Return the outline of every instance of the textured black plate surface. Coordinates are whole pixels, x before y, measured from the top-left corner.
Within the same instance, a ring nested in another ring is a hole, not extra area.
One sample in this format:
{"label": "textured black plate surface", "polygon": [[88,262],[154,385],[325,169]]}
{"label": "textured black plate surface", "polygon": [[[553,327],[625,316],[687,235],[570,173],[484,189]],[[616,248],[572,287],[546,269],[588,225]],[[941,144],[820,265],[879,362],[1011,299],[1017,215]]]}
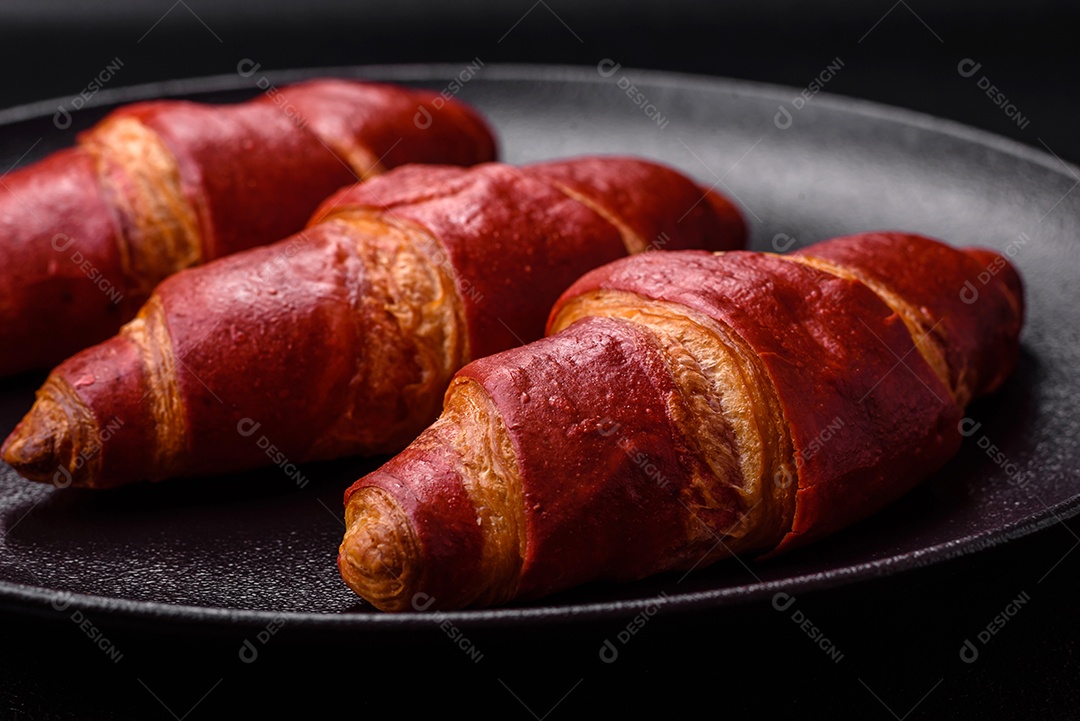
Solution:
{"label": "textured black plate surface", "polygon": [[[1079,173],[1052,155],[947,122],[877,105],[821,95],[797,109],[797,90],[726,81],[615,69],[609,76],[592,69],[487,67],[461,87],[459,97],[481,108],[499,130],[505,159],[515,163],[586,153],[633,153],[667,162],[738,198],[752,223],[754,249],[785,250],[841,234],[888,227],[926,233],[960,245],[977,244],[1011,252],[1027,283],[1029,313],[1020,368],[1000,392],[968,409],[970,434],[957,458],[918,490],[877,516],[800,552],[765,562],[731,560],[686,576],[669,575],[630,585],[596,584],[528,605],[446,615],[463,625],[513,624],[633,615],[659,601],[665,611],[710,608],[890,574],[969,553],[1057,522],[1080,509],[1080,436],[1076,411],[1080,397],[1080,282]],[[0,605],[24,613],[57,614],[71,604],[132,623],[263,626],[275,618],[309,629],[431,627],[431,614],[395,616],[376,613],[342,585],[334,563],[342,528],[341,491],[379,461],[352,459],[304,467],[309,483],[302,489],[277,469],[230,477],[165,482],[101,494],[29,484],[0,464]],[[102,92],[62,132],[53,124],[54,102],[0,112],[0,168],[28,163],[72,142],[73,134],[119,103],[163,95],[222,103],[254,95],[263,75],[206,79]],[[462,66],[356,68],[271,74],[265,82],[278,84],[323,74],[374,78],[444,89]],[[27,409],[42,375],[0,382],[0,432],[7,433]]]}

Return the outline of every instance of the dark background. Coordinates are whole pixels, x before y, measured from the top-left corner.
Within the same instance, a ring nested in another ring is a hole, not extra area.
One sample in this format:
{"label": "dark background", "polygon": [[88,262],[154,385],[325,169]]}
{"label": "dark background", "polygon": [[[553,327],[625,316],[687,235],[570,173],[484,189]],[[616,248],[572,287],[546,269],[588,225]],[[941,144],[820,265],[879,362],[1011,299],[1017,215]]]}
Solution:
{"label": "dark background", "polygon": [[[785,615],[764,604],[678,617],[659,614],[641,628],[611,665],[599,661],[600,645],[625,627],[623,622],[562,624],[529,629],[462,629],[484,656],[474,664],[437,629],[407,634],[304,637],[284,628],[264,646],[255,664],[240,663],[237,650],[259,629],[208,631],[167,627],[156,633],[113,625],[103,628],[126,658],[114,665],[69,621],[36,620],[1,614],[0,718],[214,718],[283,710],[290,701],[313,706],[313,716],[368,713],[389,707],[408,714],[487,711],[511,718],[569,718],[588,714],[673,710],[743,718],[791,715],[911,719],[947,717],[1080,718],[1077,603],[1080,553],[1071,554],[1080,525],[1072,521],[978,555],[892,578],[800,597],[799,606],[845,655],[835,664]],[[614,2],[555,0],[359,3],[332,0],[252,2],[146,0],[107,3],[7,1],[0,5],[0,107],[78,95],[111,61],[123,62],[109,87],[178,78],[235,73],[238,61],[250,57],[268,71],[295,67],[434,62],[595,64],[608,57],[625,66],[735,77],[803,88],[837,57],[845,64],[826,91],[907,107],[993,131],[1074,162],[1080,161],[1080,138],[1077,134],[1080,6],[1048,2],[854,2],[690,2],[682,0],[622,5]],[[996,634],[973,665],[960,662],[961,641],[977,632],[1023,588],[1032,602]],[[1022,129],[976,86],[985,75],[1029,121]],[[967,57],[982,65],[973,77],[961,77],[956,65]],[[1035,582],[1059,558],[1055,572]]]}
{"label": "dark background", "polygon": [[[35,100],[75,96],[105,66],[118,57],[124,64],[110,85],[128,85],[164,79],[235,73],[238,60],[251,58],[268,70],[332,65],[470,61],[594,65],[605,57],[630,67],[719,75],[804,87],[838,56],[845,65],[827,91],[911,108],[1001,133],[1042,149],[1040,138],[1060,156],[1080,161],[1080,138],[1074,129],[1080,104],[1078,92],[1080,4],[1046,0],[855,1],[737,0],[722,3],[681,0],[629,3],[600,0],[461,0],[443,3],[427,0],[361,3],[342,0],[226,0],[117,0],[109,3],[72,0],[6,0],[0,4],[0,61],[5,69],[0,106],[7,107]],[[1029,122],[1023,131],[976,86],[983,75],[1003,93]],[[983,65],[974,77],[961,78],[956,65],[967,57]]]}

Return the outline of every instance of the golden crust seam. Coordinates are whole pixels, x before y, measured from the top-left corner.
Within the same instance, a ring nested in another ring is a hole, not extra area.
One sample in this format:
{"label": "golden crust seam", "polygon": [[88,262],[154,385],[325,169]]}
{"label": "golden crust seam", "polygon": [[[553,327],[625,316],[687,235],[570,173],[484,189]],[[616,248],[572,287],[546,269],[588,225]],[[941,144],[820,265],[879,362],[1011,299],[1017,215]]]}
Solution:
{"label": "golden crust seam", "polygon": [[[466,361],[467,345],[461,302],[446,263],[438,264],[424,249],[435,242],[429,235],[412,225],[392,222],[378,213],[345,209],[333,213],[323,224],[340,226],[353,245],[348,251],[365,269],[357,276],[360,286],[349,289],[359,333],[372,339],[358,359],[350,387],[351,399],[342,418],[334,422],[312,453],[313,457],[340,455],[339,447],[371,453],[396,452],[416,436],[437,414],[441,397],[454,372]],[[384,404],[381,421],[356,419],[358,413],[369,412],[377,398]],[[388,388],[386,374],[394,372],[400,386]],[[402,362],[410,368],[402,372]]]}
{"label": "golden crust seam", "polygon": [[179,468],[187,443],[187,425],[182,396],[180,392],[178,370],[172,342],[168,330],[164,309],[157,295],[153,295],[140,311],[137,317],[123,327],[120,332],[128,337],[139,349],[143,365],[147,372],[149,388],[145,400],[148,404],[153,418],[155,437],[155,460],[151,467],[159,470],[159,478],[168,477],[174,468]]}
{"label": "golden crust seam", "polygon": [[121,218],[119,247],[124,274],[138,295],[147,296],[158,282],[179,270],[198,264],[202,261],[202,237],[196,210],[184,192],[178,162],[161,137],[133,117],[123,116],[109,119],[92,129],[80,142],[82,147],[96,159],[100,179]]}
{"label": "golden crust seam", "polygon": [[34,405],[28,417],[34,418],[34,428],[40,431],[31,436],[19,433],[21,425],[5,447],[5,460],[13,464],[21,475],[31,480],[43,483],[51,483],[59,487],[95,487],[99,478],[102,461],[101,456],[100,427],[92,412],[81,400],[76,390],[62,377],[52,373],[37,392]]}
{"label": "golden crust seam", "polygon": [[[709,558],[774,546],[791,527],[797,489],[793,446],[786,419],[769,375],[750,348],[731,329],[677,304],[651,300],[629,292],[601,290],[577,296],[564,306],[553,324],[553,333],[586,316],[621,317],[643,326],[657,337],[657,346],[665,356],[682,397],[682,409],[676,409],[672,415],[684,434],[694,443],[713,474],[695,478],[685,502],[692,514],[706,518],[726,509],[713,505],[725,496],[723,486],[734,488],[741,498],[740,518],[726,528],[710,527],[711,533],[701,538],[707,548],[714,546],[717,536],[726,541]],[[704,407],[702,394],[718,399],[716,407]],[[688,524],[688,532],[692,537],[695,527]]]}
{"label": "golden crust seam", "polygon": [[381,489],[369,486],[357,490],[350,498],[346,508],[346,533],[339,549],[339,568],[346,583],[360,595],[382,611],[409,611],[416,579],[422,574],[420,545],[405,512],[393,497]]}
{"label": "golden crust seam", "polygon": [[648,249],[648,245],[645,239],[633,230],[629,224],[603,206],[586,196],[559,182],[543,177],[538,177],[539,180],[573,200],[578,202],[594,212],[614,227],[619,233],[627,253],[631,255],[642,252]]}
{"label": "golden crust seam", "polygon": [[934,332],[935,322],[919,309],[908,303],[898,294],[885,284],[875,280],[853,268],[841,265],[828,260],[809,255],[798,256],[792,255],[773,255],[778,259],[807,266],[845,280],[857,281],[876,294],[903,322],[915,346],[920,354],[950,393],[954,400],[958,402],[966,396],[966,390],[960,387],[954,388],[950,380],[950,373],[944,352]]}
{"label": "golden crust seam", "polygon": [[487,606],[502,603],[516,596],[527,547],[526,521],[522,483],[513,445],[503,419],[482,386],[473,380],[463,378],[455,381],[448,390],[443,418],[458,429],[454,447],[461,461],[459,473],[466,491],[476,510],[482,538],[481,571],[476,575],[477,587],[468,589],[469,605]]}
{"label": "golden crust seam", "polygon": [[[407,251],[417,250],[415,263],[426,263],[428,273],[437,274],[439,281],[439,296],[450,301],[454,321],[444,320],[444,326],[452,343],[447,352],[448,363],[453,366],[452,373],[471,358],[463,300],[453,265],[445,248],[435,235],[417,224],[395,217],[392,211],[381,212],[373,209],[361,208],[337,211],[327,218],[337,218],[354,225],[370,224],[376,233],[380,227],[403,238],[410,246]],[[401,288],[406,286],[399,281],[397,285]]]}

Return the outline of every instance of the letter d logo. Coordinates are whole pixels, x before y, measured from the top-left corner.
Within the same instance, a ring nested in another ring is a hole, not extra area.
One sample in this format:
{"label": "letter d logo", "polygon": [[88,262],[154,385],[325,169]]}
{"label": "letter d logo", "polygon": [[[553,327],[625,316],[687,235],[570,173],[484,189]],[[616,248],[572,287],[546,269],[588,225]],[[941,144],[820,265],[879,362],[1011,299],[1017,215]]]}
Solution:
{"label": "letter d logo", "polygon": [[73,479],[71,474],[65,467],[60,466],[54,475],[53,483],[55,487],[61,489],[69,487],[72,483]]}
{"label": "letter d logo", "polygon": [[436,599],[429,594],[422,592],[418,592],[412,598],[411,603],[414,609],[418,611],[426,611],[434,604]]}
{"label": "letter d logo", "polygon": [[795,597],[785,592],[779,592],[773,595],[772,604],[777,611],[785,611],[795,603]]}
{"label": "letter d logo", "polygon": [[599,658],[605,663],[613,663],[617,660],[619,653],[615,645],[610,642],[610,640],[605,639],[605,640],[599,651]]}
{"label": "letter d logo", "polygon": [[979,294],[978,289],[969,281],[965,281],[964,287],[960,290],[960,299],[966,304],[972,304],[978,300]]}
{"label": "letter d logo", "polygon": [[53,249],[59,252],[62,252],[68,249],[74,241],[74,239],[66,234],[62,233],[56,233],[51,240],[51,245]]}
{"label": "letter d logo", "polygon": [[238,654],[241,661],[248,664],[252,663],[257,659],[258,651],[256,647],[247,639],[245,639],[240,649]]}
{"label": "letter d logo", "polygon": [[250,418],[243,418],[236,424],[237,432],[242,436],[249,437],[257,431],[261,427],[261,423],[257,422]]}
{"label": "letter d logo", "polygon": [[958,423],[958,429],[962,436],[969,437],[973,435],[981,426],[981,422],[977,422],[973,419],[966,417]]}
{"label": "letter d logo", "polygon": [[603,437],[610,437],[621,428],[621,424],[609,418],[604,417],[598,425],[597,432]]}
{"label": "letter d logo", "polygon": [[604,77],[610,77],[621,68],[621,64],[615,63],[611,58],[605,58],[599,62],[597,68],[598,74]]}
{"label": "letter d logo", "polygon": [[430,127],[433,121],[431,113],[425,107],[419,107],[417,112],[414,116],[414,125],[419,129],[426,129]]}
{"label": "letter d logo", "polygon": [[958,73],[965,78],[973,76],[981,67],[981,63],[977,63],[973,60],[969,58],[962,59],[957,67]]}
{"label": "letter d logo", "polygon": [[787,110],[785,106],[781,105],[779,107],[779,112],[774,117],[774,123],[778,129],[784,130],[790,128],[793,121],[791,113]]}
{"label": "letter d logo", "polygon": [[777,233],[772,240],[772,245],[775,251],[780,253],[785,252],[794,244],[797,242],[797,239],[784,233]]}
{"label": "letter d logo", "polygon": [[72,119],[70,114],[63,106],[59,106],[57,112],[54,114],[53,121],[54,126],[58,129],[64,130],[71,126]]}
{"label": "letter d logo", "polygon": [[237,63],[237,73],[243,77],[250,77],[261,68],[261,64],[255,62],[249,58],[244,58]]}

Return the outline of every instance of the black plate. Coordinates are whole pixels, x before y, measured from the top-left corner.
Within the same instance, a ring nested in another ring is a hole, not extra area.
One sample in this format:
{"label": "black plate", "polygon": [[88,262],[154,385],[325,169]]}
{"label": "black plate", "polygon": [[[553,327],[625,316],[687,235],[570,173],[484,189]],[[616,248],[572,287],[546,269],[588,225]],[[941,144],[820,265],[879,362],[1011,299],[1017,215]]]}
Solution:
{"label": "black plate", "polygon": [[[668,575],[629,585],[594,584],[533,604],[446,615],[461,625],[515,624],[633,615],[659,601],[665,610],[707,608],[842,584],[931,564],[1027,534],[1074,514],[1080,507],[1080,449],[1076,410],[1080,392],[1079,284],[1080,232],[1080,173],[1053,155],[948,122],[869,103],[819,95],[799,104],[799,91],[740,82],[605,68],[486,67],[460,87],[459,96],[485,112],[500,132],[505,159],[515,163],[586,153],[633,153],[667,162],[740,199],[752,224],[755,249],[784,250],[841,234],[886,227],[921,232],[961,245],[974,244],[1012,251],[1027,284],[1029,314],[1021,366],[1002,391],[968,410],[974,429],[957,458],[924,485],[885,512],[814,546],[762,564],[732,560],[686,576]],[[128,622],[264,625],[276,619],[310,629],[431,627],[431,614],[395,616],[375,612],[344,587],[333,563],[342,531],[341,491],[379,461],[353,459],[304,467],[311,483],[302,489],[276,469],[239,476],[168,482],[101,494],[28,484],[0,465],[0,604],[24,612],[56,615],[70,604]],[[390,80],[455,92],[449,79],[470,74],[464,66],[354,68],[215,78],[100,92],[64,132],[54,126],[55,102],[0,112],[0,162],[27,163],[71,142],[74,133],[120,103],[162,95],[225,103],[256,94],[262,85],[330,74]],[[0,431],[7,433],[28,408],[40,375],[0,383]]]}

